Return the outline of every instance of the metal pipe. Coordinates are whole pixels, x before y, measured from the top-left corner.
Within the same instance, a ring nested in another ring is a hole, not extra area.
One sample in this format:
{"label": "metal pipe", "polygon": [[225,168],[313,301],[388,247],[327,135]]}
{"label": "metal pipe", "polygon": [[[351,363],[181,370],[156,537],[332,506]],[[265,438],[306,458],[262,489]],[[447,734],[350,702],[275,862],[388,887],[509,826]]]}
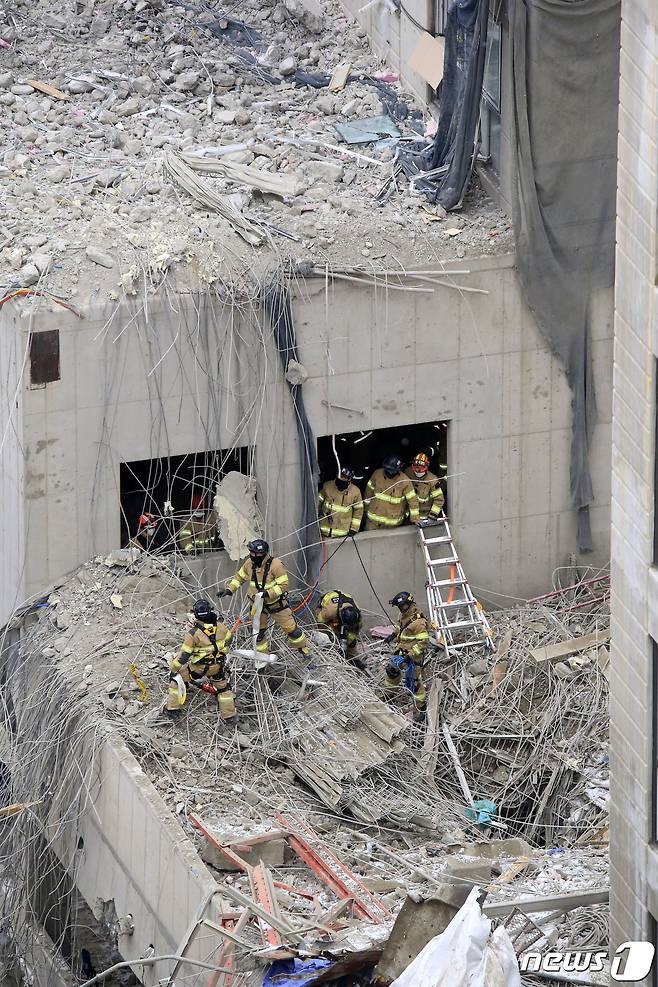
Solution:
{"label": "metal pipe", "polygon": [[80,987],[91,987],[119,970],[135,966],[151,966],[160,961],[173,961],[181,963],[185,963],[208,970],[212,972],[234,974],[235,968],[220,967],[197,960],[174,954],[165,954],[143,959],[124,961],[116,964],[80,985]]}

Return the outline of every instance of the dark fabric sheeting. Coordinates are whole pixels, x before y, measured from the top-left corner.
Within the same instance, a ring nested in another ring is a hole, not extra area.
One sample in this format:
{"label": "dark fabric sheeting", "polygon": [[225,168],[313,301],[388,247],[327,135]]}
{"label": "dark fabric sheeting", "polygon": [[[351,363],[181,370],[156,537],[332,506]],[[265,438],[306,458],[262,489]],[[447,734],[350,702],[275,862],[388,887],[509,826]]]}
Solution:
{"label": "dark fabric sheeting", "polygon": [[[311,583],[318,574],[320,534],[317,517],[317,494],[319,482],[319,472],[315,439],[305,409],[301,386],[288,383],[294,410],[300,449],[301,469],[302,509],[297,535],[302,549],[303,565],[297,565],[298,575]],[[275,280],[264,291],[263,302],[273,328],[279,356],[285,373],[291,360],[299,362],[290,296],[287,285]]]}
{"label": "dark fabric sheeting", "polygon": [[570,478],[572,503],[578,514],[578,546],[581,551],[592,550],[588,508],[594,496],[587,455],[597,412],[591,366],[589,311],[592,289],[613,284],[620,12],[618,0],[510,0],[510,24],[517,176],[513,208],[518,270],[525,299],[548,343],[565,368],[572,391],[573,425]]}
{"label": "dark fabric sheeting", "polygon": [[[485,61],[489,0],[457,0],[449,9],[445,32],[444,72],[441,88],[439,121],[431,155],[425,167],[429,170],[447,165],[447,171],[434,185],[430,198],[447,209],[453,208],[461,200],[469,177],[479,119]],[[426,193],[432,187],[421,186]]]}

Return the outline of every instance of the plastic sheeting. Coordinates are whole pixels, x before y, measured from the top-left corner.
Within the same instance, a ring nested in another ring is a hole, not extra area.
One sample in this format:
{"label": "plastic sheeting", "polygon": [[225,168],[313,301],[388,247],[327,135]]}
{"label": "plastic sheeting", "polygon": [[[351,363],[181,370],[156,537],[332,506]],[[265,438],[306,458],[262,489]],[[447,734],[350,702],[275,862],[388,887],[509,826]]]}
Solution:
{"label": "plastic sheeting", "polygon": [[480,888],[473,888],[463,906],[444,931],[430,940],[402,974],[394,981],[391,987],[522,987],[517,959],[509,935],[504,927],[499,927],[492,933],[490,920],[483,916],[478,900]]}
{"label": "plastic sheeting", "polygon": [[332,966],[333,961],[325,959],[316,959],[304,960],[295,958],[293,959],[275,961],[270,967],[263,980],[263,987],[304,987],[314,981],[318,972]]}
{"label": "plastic sheeting", "polygon": [[[294,410],[300,449],[302,506],[297,535],[302,549],[303,565],[298,567],[300,577],[308,580],[311,574],[315,577],[318,567],[320,536],[317,515],[317,493],[319,482],[319,469],[317,459],[316,442],[305,409],[301,384],[295,384],[287,380]],[[291,361],[299,362],[289,289],[285,283],[275,279],[264,289],[263,302],[271,322],[280,359],[285,374]]]}
{"label": "plastic sheeting", "polygon": [[590,313],[592,290],[613,284],[620,11],[619,0],[511,0],[510,17],[515,137],[518,179],[515,191],[514,212],[517,264],[525,299],[550,347],[564,365],[572,392],[573,423],[570,478],[572,503],[578,514],[578,550],[592,550],[589,511],[593,493],[588,461],[588,450],[596,416],[591,356]]}

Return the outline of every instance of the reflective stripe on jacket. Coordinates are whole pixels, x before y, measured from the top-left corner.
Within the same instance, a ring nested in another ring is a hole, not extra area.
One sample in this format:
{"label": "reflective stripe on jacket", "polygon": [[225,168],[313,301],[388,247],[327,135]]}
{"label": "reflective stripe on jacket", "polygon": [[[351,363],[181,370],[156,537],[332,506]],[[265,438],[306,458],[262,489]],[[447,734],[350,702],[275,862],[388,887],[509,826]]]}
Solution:
{"label": "reflective stripe on jacket", "polygon": [[396,628],[395,646],[397,652],[410,656],[415,660],[422,658],[429,644],[429,637],[428,620],[422,612],[413,608],[410,613],[402,616]]}
{"label": "reflective stripe on jacket", "polygon": [[437,518],[441,514],[444,504],[444,495],[438,477],[429,472],[421,479],[414,477],[412,466],[404,471],[413,483],[419,504],[420,517],[432,516]]}
{"label": "reflective stripe on jacket", "polygon": [[330,627],[337,633],[342,632],[342,622],[340,618],[340,610],[342,606],[347,605],[354,606],[359,613],[359,625],[356,629],[345,630],[345,639],[348,643],[356,642],[362,625],[362,619],[360,611],[352,597],[337,590],[332,590],[322,596],[316,611],[316,619],[319,624],[324,624]]}
{"label": "reflective stripe on jacket", "polygon": [[284,565],[280,559],[267,556],[261,565],[255,568],[250,558],[245,560],[227,585],[230,590],[234,592],[244,583],[248,583],[248,597],[252,602],[258,592],[263,592],[265,603],[275,603],[288,589],[288,575]]}
{"label": "reflective stripe on jacket", "polygon": [[[180,650],[180,655],[183,662],[196,663],[223,659],[227,653],[232,635],[231,630],[221,621],[218,625],[206,624],[197,624],[194,629],[186,634]],[[213,645],[212,636],[214,632],[215,645]]]}
{"label": "reflective stripe on jacket", "polygon": [[393,527],[403,524],[407,513],[411,521],[416,521],[420,517],[418,500],[413,484],[406,475],[400,473],[392,478],[386,477],[383,469],[377,469],[367,483],[366,490],[367,518],[383,525]]}
{"label": "reflective stripe on jacket", "polygon": [[360,530],[363,514],[364,504],[361,492],[357,486],[351,483],[344,491],[340,491],[332,479],[324,484],[319,493],[319,509],[320,531],[327,537],[339,537],[347,535],[350,530],[356,533]]}

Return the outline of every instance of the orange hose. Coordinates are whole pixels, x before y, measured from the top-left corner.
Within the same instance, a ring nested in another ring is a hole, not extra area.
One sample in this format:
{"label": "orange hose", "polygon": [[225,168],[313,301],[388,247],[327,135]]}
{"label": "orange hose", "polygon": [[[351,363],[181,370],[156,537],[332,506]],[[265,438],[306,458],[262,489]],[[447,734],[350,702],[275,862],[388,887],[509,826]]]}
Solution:
{"label": "orange hose", "polygon": [[323,539],[323,560],[316,581],[306,597],[302,601],[292,612],[296,613],[306,605],[313,595],[319,583],[321,574],[327,559],[327,551],[326,540]]}
{"label": "orange hose", "polygon": [[[451,603],[453,600],[455,592],[455,586],[453,585],[449,591],[447,602]],[[450,569],[450,579],[454,581],[456,572],[455,564],[451,564]]]}

